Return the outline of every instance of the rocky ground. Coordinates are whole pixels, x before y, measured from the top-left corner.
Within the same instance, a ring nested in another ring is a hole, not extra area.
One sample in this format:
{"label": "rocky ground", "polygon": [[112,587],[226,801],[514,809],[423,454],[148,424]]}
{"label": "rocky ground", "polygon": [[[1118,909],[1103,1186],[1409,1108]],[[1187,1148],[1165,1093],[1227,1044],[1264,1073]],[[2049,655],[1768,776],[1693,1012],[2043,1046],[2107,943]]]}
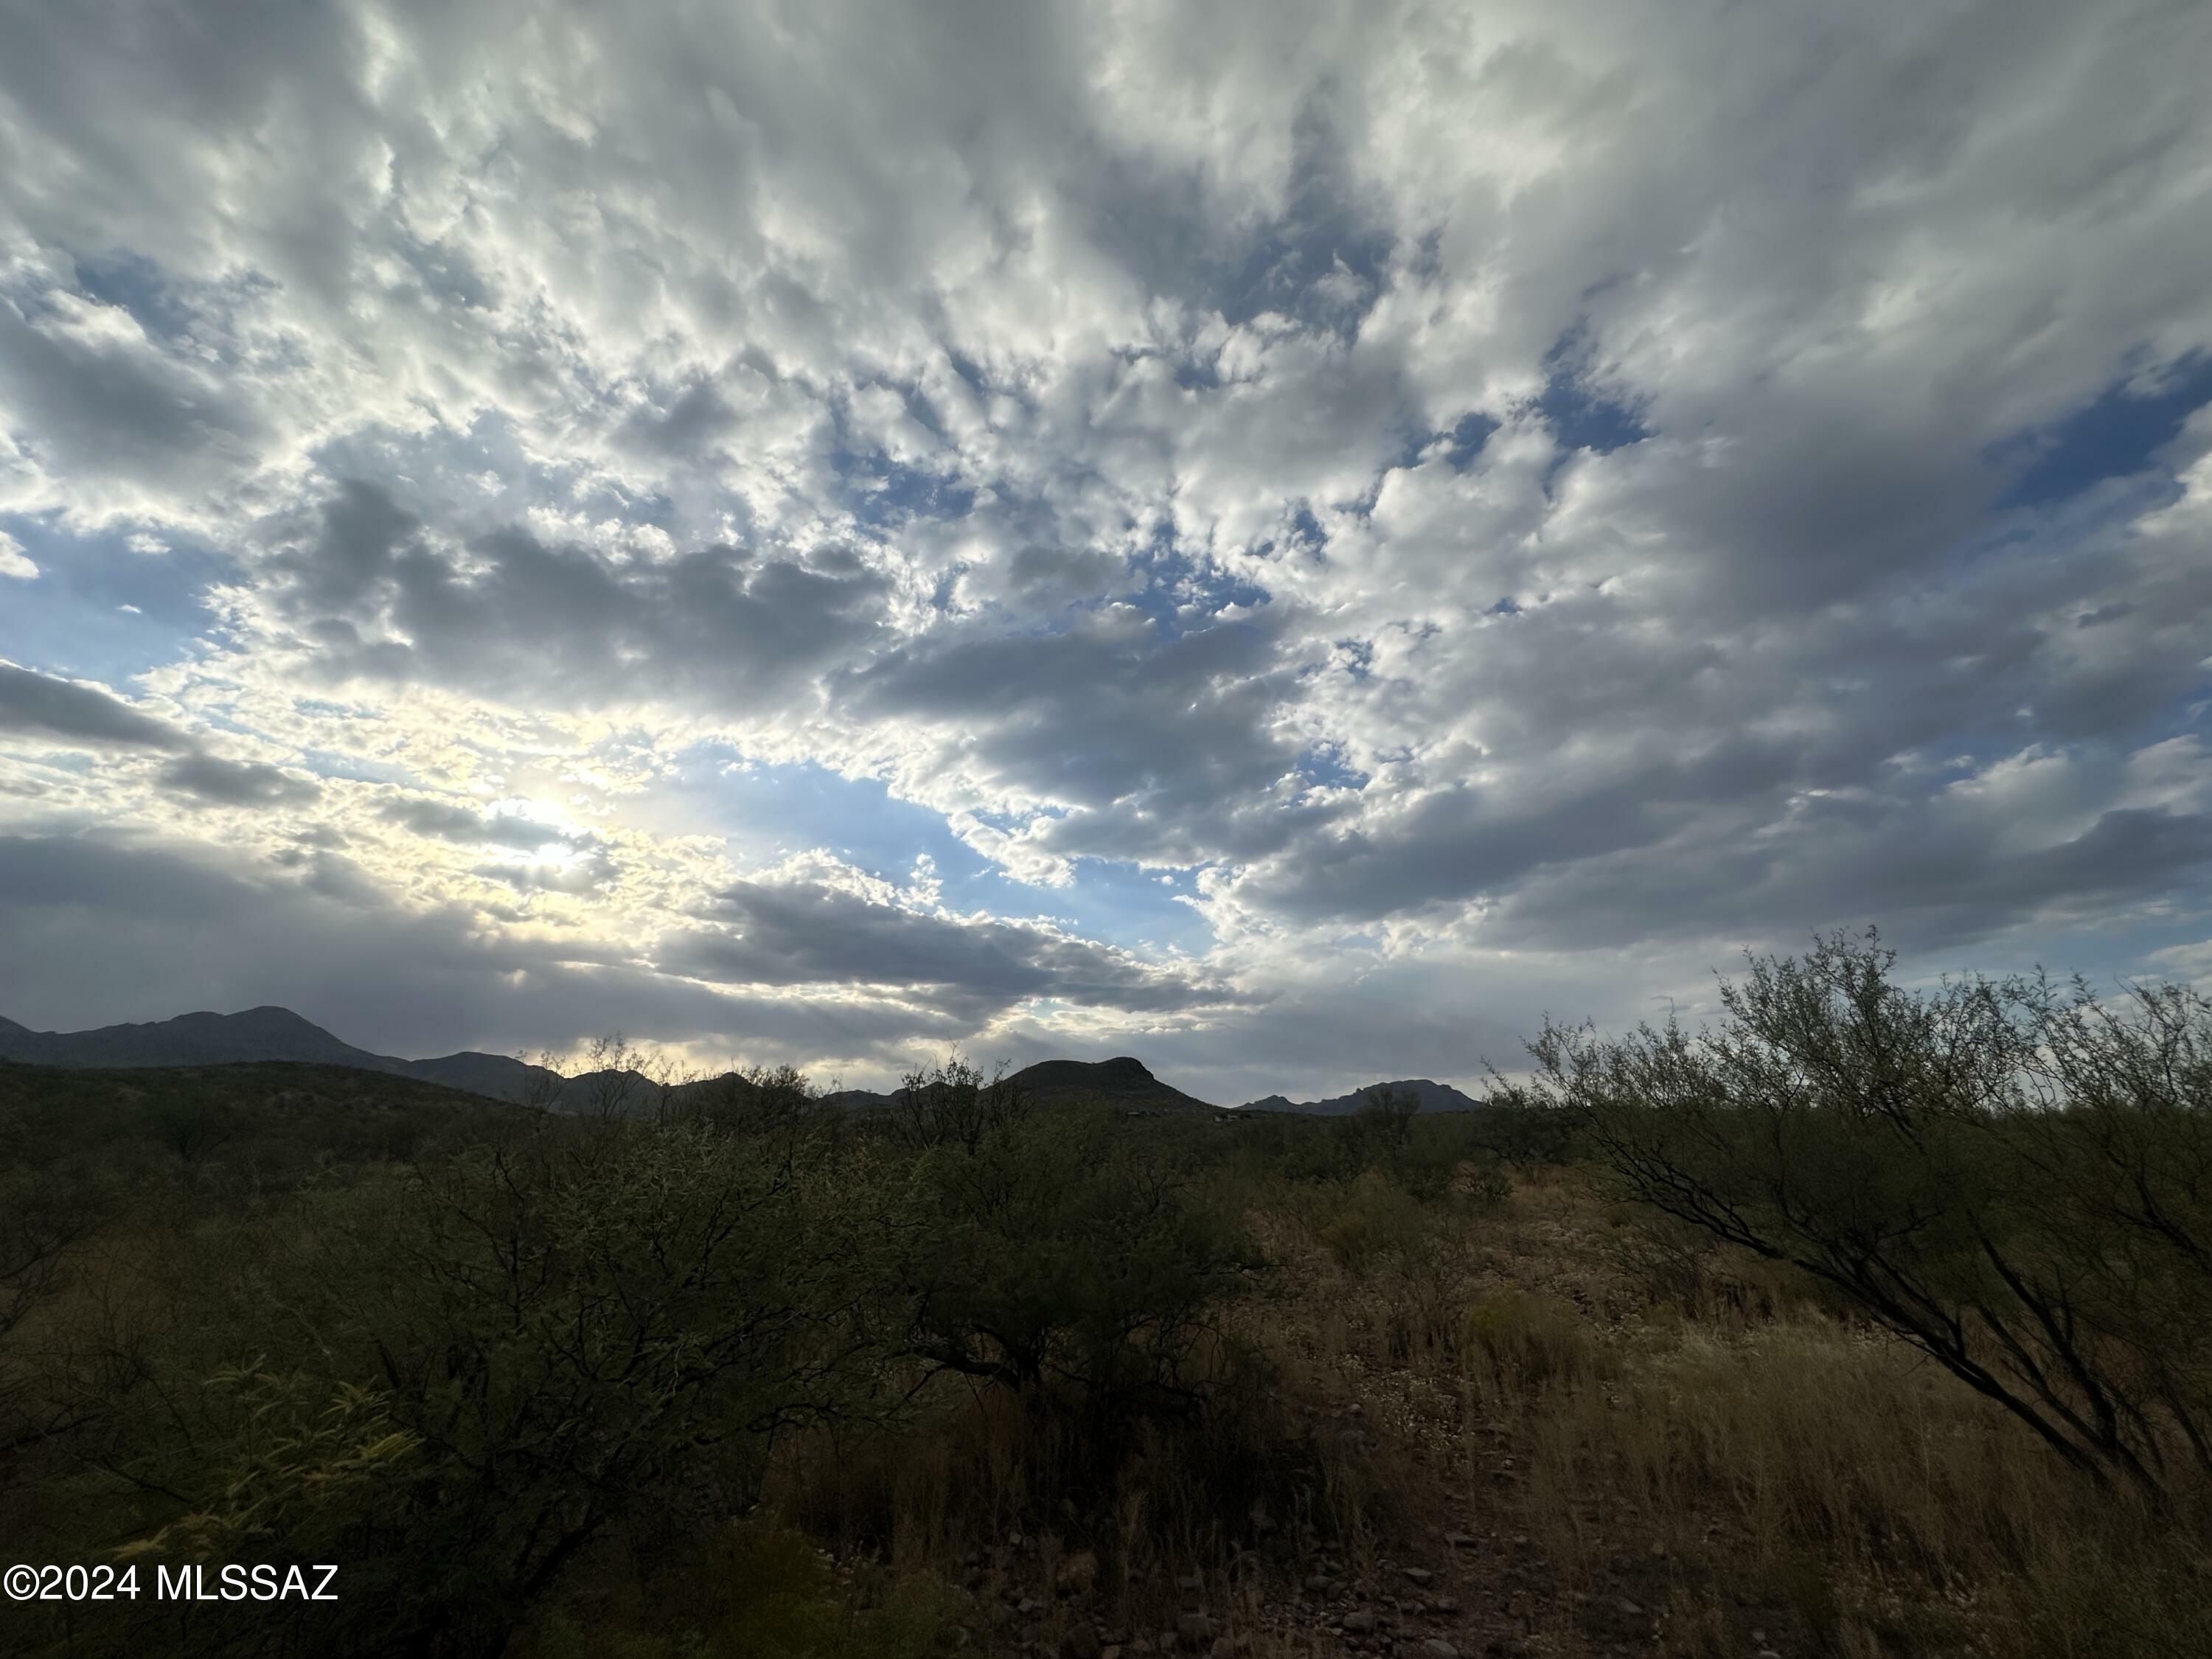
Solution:
{"label": "rocky ground", "polygon": [[[1544,1656],[1627,1656],[1658,1651],[1665,1632],[1668,1596],[1684,1569],[1662,1554],[1614,1554],[1572,1589],[1527,1534],[1481,1529],[1470,1519],[1467,1530],[1442,1529],[1428,1548],[1377,1556],[1364,1567],[1281,1538],[1237,1553],[1223,1571],[1187,1573],[1137,1599],[1177,1610],[1133,1623],[1115,1623],[1096,1613],[1095,1559],[1085,1552],[1054,1561],[1038,1540],[1013,1534],[989,1552],[969,1554],[962,1580],[988,1613],[969,1630],[969,1640],[993,1655],[1050,1656],[1054,1659],[1136,1659],[1139,1655],[1207,1656],[1212,1659],[1319,1659],[1339,1655],[1384,1655],[1397,1659],[1538,1659]],[[1735,1597],[1729,1647],[1753,1659],[1783,1659],[1795,1620],[1789,1609]],[[1511,1482],[1511,1458],[1495,1472]]]}

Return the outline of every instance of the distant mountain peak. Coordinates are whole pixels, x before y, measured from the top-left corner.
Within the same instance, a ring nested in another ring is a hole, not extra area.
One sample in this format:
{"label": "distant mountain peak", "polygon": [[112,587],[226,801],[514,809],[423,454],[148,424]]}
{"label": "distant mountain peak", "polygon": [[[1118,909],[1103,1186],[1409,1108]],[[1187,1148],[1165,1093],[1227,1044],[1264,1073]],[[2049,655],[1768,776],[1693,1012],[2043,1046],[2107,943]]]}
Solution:
{"label": "distant mountain peak", "polygon": [[1158,1080],[1139,1060],[1124,1054],[1097,1062],[1063,1059],[1041,1061],[1013,1074],[1007,1081],[1042,1098],[1091,1098],[1109,1102],[1124,1109],[1212,1109],[1209,1105]]}
{"label": "distant mountain peak", "polygon": [[341,1040],[292,1010],[277,1005],[264,1005],[228,1014],[202,1010],[141,1029],[155,1029],[160,1026],[183,1029],[222,1028],[234,1030],[309,1034],[334,1042]]}

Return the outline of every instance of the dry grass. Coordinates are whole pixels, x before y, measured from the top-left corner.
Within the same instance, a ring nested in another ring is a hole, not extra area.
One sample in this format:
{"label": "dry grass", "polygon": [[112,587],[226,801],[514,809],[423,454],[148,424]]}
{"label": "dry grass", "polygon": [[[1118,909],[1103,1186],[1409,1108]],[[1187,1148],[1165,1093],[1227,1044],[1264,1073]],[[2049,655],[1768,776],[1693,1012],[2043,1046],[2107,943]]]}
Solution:
{"label": "dry grass", "polygon": [[[1422,1261],[1349,1267],[1323,1227],[1303,1246],[1295,1227],[1273,1232],[1301,1288],[1278,1340],[1297,1386],[1370,1425],[1391,1498],[1380,1546],[1415,1544],[1447,1514],[1462,1533],[1528,1538],[1519,1636],[1540,1650],[1568,1654],[1623,1648],[1686,1654],[2197,1654],[2212,1652],[2212,1557],[2199,1528],[2160,1523],[2127,1500],[2091,1490],[2016,1421],[1898,1341],[1832,1320],[1802,1287],[1759,1263],[1700,1254],[1610,1211],[1576,1177],[1559,1174],[1519,1185],[1499,1213],[1462,1220],[1467,1236]],[[1425,1310],[1456,1298],[1463,1311],[1456,1338]],[[1504,1584],[1492,1610],[1512,1613],[1516,1589]]]}
{"label": "dry grass", "polygon": [[[2195,1656],[2212,1652],[2212,1569],[2201,1527],[2164,1523],[2087,1487],[2009,1418],[1898,1343],[1833,1319],[1787,1278],[1640,1231],[1569,1174],[1521,1181],[1502,1206],[1416,1206],[1377,1184],[1248,1191],[1253,1227],[1277,1269],[1273,1293],[1249,1309],[1217,1374],[1245,1379],[1229,1409],[1198,1422],[1133,1425],[1109,1446],[1078,1415],[941,1381],[897,1426],[822,1431],[780,1446],[752,1526],[827,1547],[799,1624],[830,1647],[756,1633],[704,1650],[719,1653],[1053,1653],[1081,1625],[1132,1655],[1200,1612],[1248,1659],[1382,1651],[1381,1637],[1345,1632],[1347,1609],[1377,1609],[1402,1656],[1437,1637],[1464,1655],[1810,1656]],[[726,1553],[655,1579],[662,1606],[701,1604],[697,1629],[742,1630],[685,1572],[722,1581]],[[1433,1571],[1418,1597],[1452,1611],[1415,1610],[1404,1568]],[[558,1626],[534,1652],[563,1652]]]}

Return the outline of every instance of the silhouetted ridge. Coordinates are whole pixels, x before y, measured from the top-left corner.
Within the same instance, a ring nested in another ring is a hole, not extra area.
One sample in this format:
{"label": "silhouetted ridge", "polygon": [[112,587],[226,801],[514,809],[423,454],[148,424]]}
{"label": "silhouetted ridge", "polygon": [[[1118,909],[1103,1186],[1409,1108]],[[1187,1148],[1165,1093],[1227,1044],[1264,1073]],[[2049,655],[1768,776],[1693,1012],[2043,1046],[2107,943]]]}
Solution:
{"label": "silhouetted ridge", "polygon": [[1139,1060],[1128,1055],[1093,1062],[1064,1060],[1044,1060],[1014,1073],[1009,1081],[1041,1100],[1085,1098],[1108,1102],[1124,1109],[1213,1109],[1206,1103],[1159,1081]]}
{"label": "silhouetted ridge", "polygon": [[161,1022],[124,1024],[73,1033],[32,1031],[10,1021],[0,1028],[0,1054],[24,1062],[70,1067],[201,1065],[263,1060],[291,1060],[348,1066],[367,1070],[404,1072],[407,1064],[358,1049],[288,1009],[264,1005],[230,1015],[200,1011]]}
{"label": "silhouetted ridge", "polygon": [[267,1004],[229,1015],[200,1011],[164,1021],[118,1024],[70,1033],[34,1031],[10,1020],[0,1019],[0,1057],[24,1063],[75,1069],[179,1066],[289,1061],[334,1066],[407,1077],[495,1098],[521,1100],[544,1091],[542,1081],[553,1074],[507,1056],[467,1052],[419,1061],[381,1055],[354,1047],[289,1009]]}
{"label": "silhouetted ridge", "polygon": [[1420,1112],[1467,1111],[1478,1109],[1480,1103],[1454,1086],[1424,1079],[1373,1084],[1346,1095],[1312,1102],[1295,1103],[1279,1093],[1247,1103],[1240,1110],[1290,1112],[1321,1115],[1346,1115],[1358,1111],[1378,1090],[1413,1096]]}
{"label": "silhouetted ridge", "polygon": [[[606,1073],[562,1079],[550,1070],[507,1056],[469,1050],[418,1061],[380,1054],[353,1047],[289,1009],[266,1004],[233,1014],[198,1012],[161,1022],[118,1024],[72,1033],[40,1032],[0,1018],[0,1060],[75,1069],[188,1066],[273,1061],[307,1062],[401,1076],[498,1099],[575,1108],[633,1093],[641,1104],[651,1091],[645,1078],[634,1076],[616,1085]],[[1126,1054],[1101,1061],[1048,1060],[1018,1072],[1010,1079],[1038,1101],[1102,1101],[1125,1110],[1212,1110],[1211,1106],[1158,1080],[1139,1060]],[[899,1096],[854,1089],[827,1097],[834,1103],[860,1110],[891,1106]]]}

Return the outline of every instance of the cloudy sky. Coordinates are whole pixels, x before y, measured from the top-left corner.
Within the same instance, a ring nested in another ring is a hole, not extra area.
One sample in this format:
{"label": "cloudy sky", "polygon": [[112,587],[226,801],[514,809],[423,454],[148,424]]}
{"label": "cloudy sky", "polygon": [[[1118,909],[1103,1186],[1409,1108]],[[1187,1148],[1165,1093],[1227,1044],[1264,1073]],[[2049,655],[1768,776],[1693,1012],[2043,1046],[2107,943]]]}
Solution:
{"label": "cloudy sky", "polygon": [[565,1045],[596,1030],[873,1084],[956,1045],[982,1060],[1131,1052],[1207,1097],[1330,1092],[1383,1075],[1474,1079],[1547,1012],[1614,1022],[1711,1005],[1711,969],[1831,927],[1879,923],[1916,972],[2027,965],[2212,980],[2212,10],[2194,0],[1651,6],[1613,0],[564,5],[385,0],[0,0],[0,1013],[46,1029],[278,1002],[386,1053]]}

